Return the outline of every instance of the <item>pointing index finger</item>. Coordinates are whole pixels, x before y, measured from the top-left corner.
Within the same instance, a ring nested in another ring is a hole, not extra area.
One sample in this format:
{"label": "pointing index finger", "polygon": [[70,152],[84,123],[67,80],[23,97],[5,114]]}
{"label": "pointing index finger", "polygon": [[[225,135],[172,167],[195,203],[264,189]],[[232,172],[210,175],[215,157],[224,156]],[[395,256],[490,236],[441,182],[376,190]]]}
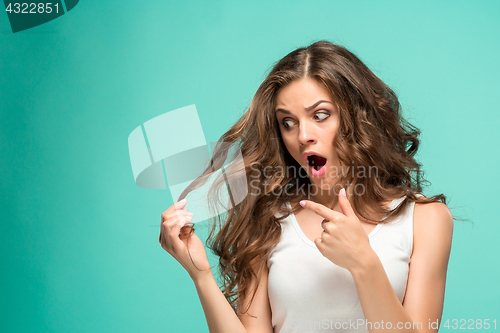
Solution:
{"label": "pointing index finger", "polygon": [[344,215],[340,213],[330,209],[323,205],[309,200],[303,200],[298,203],[304,208],[309,209],[313,211],[319,215],[330,221],[335,215],[339,214],[343,216]]}

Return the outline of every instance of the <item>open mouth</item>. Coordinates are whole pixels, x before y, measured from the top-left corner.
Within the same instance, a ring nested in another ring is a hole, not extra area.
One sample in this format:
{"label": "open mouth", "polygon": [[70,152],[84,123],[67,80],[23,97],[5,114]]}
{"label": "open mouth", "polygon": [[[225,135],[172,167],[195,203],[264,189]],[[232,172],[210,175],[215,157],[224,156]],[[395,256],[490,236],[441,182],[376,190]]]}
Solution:
{"label": "open mouth", "polygon": [[326,171],[326,167],[327,159],[323,157],[316,155],[312,154],[312,155],[307,156],[307,163],[309,168],[311,172],[314,177],[320,177],[324,175]]}

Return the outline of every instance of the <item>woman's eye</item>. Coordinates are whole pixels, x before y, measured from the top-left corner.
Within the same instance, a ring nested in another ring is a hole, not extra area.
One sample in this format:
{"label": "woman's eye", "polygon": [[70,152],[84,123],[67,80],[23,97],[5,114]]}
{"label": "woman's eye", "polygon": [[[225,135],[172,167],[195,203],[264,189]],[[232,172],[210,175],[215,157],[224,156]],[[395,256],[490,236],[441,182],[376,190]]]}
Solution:
{"label": "woman's eye", "polygon": [[320,121],[325,119],[329,117],[330,116],[329,113],[323,112],[318,112],[315,114],[315,118],[316,116]]}
{"label": "woman's eye", "polygon": [[283,118],[282,123],[285,128],[291,128],[289,127],[293,126],[293,121],[292,121],[289,119],[284,119]]}

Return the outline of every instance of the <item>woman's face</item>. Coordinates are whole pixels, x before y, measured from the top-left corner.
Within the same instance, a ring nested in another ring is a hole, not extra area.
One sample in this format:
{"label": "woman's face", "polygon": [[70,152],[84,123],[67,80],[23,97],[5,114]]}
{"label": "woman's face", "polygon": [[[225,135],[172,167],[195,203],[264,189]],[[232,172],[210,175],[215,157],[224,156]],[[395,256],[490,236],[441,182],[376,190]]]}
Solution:
{"label": "woman's face", "polygon": [[288,152],[307,172],[312,183],[323,189],[332,189],[339,178],[339,160],[333,148],[333,142],[339,128],[340,116],[336,104],[331,98],[327,90],[315,80],[310,78],[304,78],[293,82],[278,91],[276,103],[276,117],[278,121],[281,135]]}

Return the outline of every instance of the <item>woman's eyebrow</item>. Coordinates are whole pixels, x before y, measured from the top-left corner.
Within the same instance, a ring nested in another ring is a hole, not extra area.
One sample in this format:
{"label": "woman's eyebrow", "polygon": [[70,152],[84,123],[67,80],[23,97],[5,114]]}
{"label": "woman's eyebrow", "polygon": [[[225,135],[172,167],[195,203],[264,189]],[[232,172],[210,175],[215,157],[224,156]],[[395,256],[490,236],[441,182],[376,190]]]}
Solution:
{"label": "woman's eyebrow", "polygon": [[[305,108],[305,111],[308,112],[312,110],[318,106],[319,104],[323,103],[327,103],[334,104],[329,101],[325,100],[320,100],[313,104],[312,106],[308,107]],[[291,114],[291,112],[287,110],[282,109],[278,109],[277,108],[276,113],[281,112],[287,114]]]}

